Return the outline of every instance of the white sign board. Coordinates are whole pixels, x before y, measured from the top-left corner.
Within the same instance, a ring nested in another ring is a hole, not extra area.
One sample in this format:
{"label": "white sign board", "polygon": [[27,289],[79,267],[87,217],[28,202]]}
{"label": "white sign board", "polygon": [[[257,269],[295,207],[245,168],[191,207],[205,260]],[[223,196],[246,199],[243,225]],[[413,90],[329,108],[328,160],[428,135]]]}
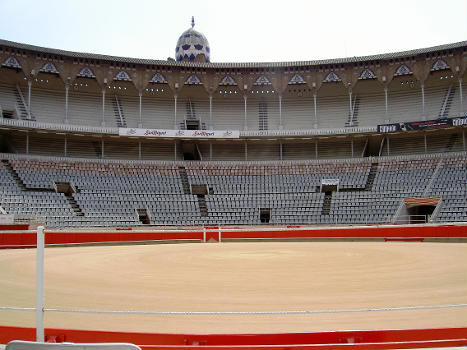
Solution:
{"label": "white sign board", "polygon": [[130,128],[119,128],[119,136],[134,136],[141,137],[184,138],[194,138],[198,139],[211,138],[227,138],[231,139],[240,137],[239,130],[180,130],[158,129]]}
{"label": "white sign board", "polygon": [[339,184],[339,179],[322,179],[321,181],[321,185],[324,186],[338,186]]}

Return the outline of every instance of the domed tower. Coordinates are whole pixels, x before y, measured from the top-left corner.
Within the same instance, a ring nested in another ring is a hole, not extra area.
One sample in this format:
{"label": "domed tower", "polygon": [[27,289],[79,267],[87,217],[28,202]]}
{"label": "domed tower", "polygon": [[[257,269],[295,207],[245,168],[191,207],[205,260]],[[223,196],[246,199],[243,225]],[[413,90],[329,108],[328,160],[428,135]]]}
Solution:
{"label": "domed tower", "polygon": [[210,62],[210,47],[208,41],[205,36],[201,33],[194,30],[194,17],[192,17],[192,21],[191,28],[184,32],[180,37],[177,42],[175,53],[176,61],[183,61],[206,62]]}

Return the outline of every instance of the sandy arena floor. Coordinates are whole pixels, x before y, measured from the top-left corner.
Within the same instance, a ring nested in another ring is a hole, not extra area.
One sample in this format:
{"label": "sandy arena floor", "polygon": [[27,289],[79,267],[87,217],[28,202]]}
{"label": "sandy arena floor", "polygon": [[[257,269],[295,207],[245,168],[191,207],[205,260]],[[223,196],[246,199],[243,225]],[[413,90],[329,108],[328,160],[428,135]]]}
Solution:
{"label": "sandy arena floor", "polygon": [[[290,242],[266,242],[262,243],[184,244],[56,248],[46,248],[45,308],[157,311],[271,311],[294,310],[328,310],[459,304],[467,303],[467,252],[465,244],[431,243],[322,242],[318,243]],[[427,310],[301,315],[158,316],[114,315],[95,315],[47,312],[46,327],[116,330],[121,331],[213,333],[228,332],[289,332],[354,329],[381,329],[466,326],[467,322],[467,307],[459,308]],[[35,265],[35,249],[0,250],[0,306],[34,307]],[[34,312],[17,311],[0,311],[0,325],[34,326]]]}

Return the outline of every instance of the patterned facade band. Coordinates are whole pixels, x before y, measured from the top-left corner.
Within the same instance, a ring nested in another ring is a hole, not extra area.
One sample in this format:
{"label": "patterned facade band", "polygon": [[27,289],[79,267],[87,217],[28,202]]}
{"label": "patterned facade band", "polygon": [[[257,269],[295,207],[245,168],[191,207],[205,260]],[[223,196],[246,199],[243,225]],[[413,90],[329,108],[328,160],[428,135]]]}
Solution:
{"label": "patterned facade band", "polygon": [[288,85],[295,85],[302,84],[306,84],[306,82],[304,78],[299,74],[295,74],[290,80],[288,83]]}
{"label": "patterned facade band", "polygon": [[400,76],[409,75],[413,74],[413,73],[409,67],[407,65],[403,64],[404,65],[399,66],[396,71],[394,75],[395,76]]}
{"label": "patterned facade band", "polygon": [[186,85],[202,85],[200,78],[193,74],[186,79],[185,84]]}
{"label": "patterned facade band", "polygon": [[55,65],[53,63],[49,62],[48,62],[44,64],[40,70],[40,72],[56,74],[59,74],[59,72]]}
{"label": "patterned facade band", "polygon": [[365,69],[361,74],[359,78],[360,80],[375,79],[376,77],[376,76],[373,71],[369,69]]}
{"label": "patterned facade band", "polygon": [[79,71],[77,75],[78,77],[87,78],[96,78],[96,77],[92,70],[88,67],[84,67]]}
{"label": "patterned facade band", "polygon": [[123,70],[121,70],[115,75],[114,80],[119,81],[131,81],[131,78],[127,72]]}
{"label": "patterned facade band", "polygon": [[267,77],[263,75],[260,75],[256,80],[254,84],[255,85],[271,85],[271,83]]}
{"label": "patterned facade band", "polygon": [[324,82],[326,83],[331,82],[340,82],[341,80],[341,79],[335,72],[331,72],[327,74],[323,81]]}
{"label": "patterned facade band", "polygon": [[448,64],[443,60],[439,59],[433,65],[431,71],[436,71],[448,69],[450,68]]}
{"label": "patterned facade band", "polygon": [[11,57],[8,57],[3,61],[2,66],[8,67],[11,68],[21,69],[21,66],[18,60],[14,57],[10,56]]}
{"label": "patterned facade band", "polygon": [[227,75],[228,76],[223,77],[220,82],[219,85],[222,86],[236,86],[237,84],[236,82],[231,76]]}
{"label": "patterned facade band", "polygon": [[152,77],[150,81],[150,83],[156,83],[163,84],[167,84],[167,81],[164,76],[160,73],[155,73]]}

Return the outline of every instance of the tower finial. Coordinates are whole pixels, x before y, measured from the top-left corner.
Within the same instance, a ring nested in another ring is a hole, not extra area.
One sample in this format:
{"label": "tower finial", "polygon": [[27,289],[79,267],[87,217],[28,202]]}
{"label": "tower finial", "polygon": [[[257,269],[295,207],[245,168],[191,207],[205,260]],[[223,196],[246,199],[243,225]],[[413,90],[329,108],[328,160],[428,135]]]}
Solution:
{"label": "tower finial", "polygon": [[194,16],[192,16],[192,18],[191,25],[193,29],[195,25],[194,19]]}

